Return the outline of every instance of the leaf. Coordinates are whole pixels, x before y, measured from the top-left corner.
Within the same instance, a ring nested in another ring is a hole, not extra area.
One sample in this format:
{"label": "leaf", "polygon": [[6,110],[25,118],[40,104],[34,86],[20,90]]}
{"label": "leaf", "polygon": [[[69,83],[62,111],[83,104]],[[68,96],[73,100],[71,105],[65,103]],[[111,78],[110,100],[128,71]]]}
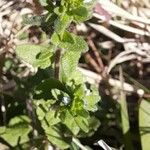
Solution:
{"label": "leaf", "polygon": [[100,125],[100,121],[96,118],[93,116],[91,117],[89,117],[88,122],[89,122],[90,130],[92,129],[92,130],[96,131]]}
{"label": "leaf", "polygon": [[147,150],[149,149],[150,139],[150,104],[149,100],[145,100],[143,99],[140,104],[139,109],[139,125],[141,138],[142,148],[143,150]]}
{"label": "leaf", "polygon": [[76,70],[74,70],[74,72],[69,78],[68,76],[68,80],[71,80],[69,81],[73,80],[74,80],[74,81],[76,85],[80,85],[84,83],[85,81],[85,79],[83,75],[80,71]]}
{"label": "leaf", "polygon": [[48,65],[49,64],[50,66],[51,62],[47,59],[51,59],[50,58],[52,55],[49,50],[47,46],[38,45],[24,44],[22,45],[18,45],[16,49],[16,52],[18,56],[26,62],[34,66],[35,67],[39,67],[46,68]]}
{"label": "leaf", "polygon": [[93,111],[93,112],[97,110],[97,104],[100,98],[97,96],[93,95],[89,95],[85,97],[84,100],[84,106],[86,110]]}
{"label": "leaf", "polygon": [[43,120],[45,116],[45,112],[46,113],[40,106],[40,105],[36,108],[36,112],[39,120]]}
{"label": "leaf", "polygon": [[[5,127],[5,132],[3,132],[0,136],[12,146],[14,147],[15,146],[19,143],[20,144],[22,144],[28,141],[29,141],[29,139],[28,135],[31,130],[31,126],[30,128],[28,121],[29,123],[29,118],[26,116],[18,116],[12,119],[11,120],[9,123],[10,127],[9,125],[6,129]],[[23,118],[24,120],[24,121],[22,120]]]}
{"label": "leaf", "polygon": [[9,126],[12,126],[16,124],[25,123],[30,123],[31,121],[27,116],[23,115],[19,116],[17,116],[10,120],[9,122]]}
{"label": "leaf", "polygon": [[[80,97],[80,99],[84,98],[85,96],[85,87],[84,86],[86,85],[81,84],[80,85],[76,85],[74,92],[74,96],[79,97]],[[78,82],[77,81],[77,83],[78,83]]]}
{"label": "leaf", "polygon": [[88,18],[88,11],[86,7],[82,6],[79,7],[71,11],[71,13],[73,13],[74,20],[79,23],[80,22],[86,21]]}
{"label": "leaf", "polygon": [[[59,36],[56,34],[54,34],[52,38],[52,42],[58,46],[59,47],[64,49],[65,51],[61,58],[60,63],[60,76],[63,82],[66,82],[70,76],[72,76],[76,70],[77,65],[81,54],[81,52],[88,50],[88,48],[87,44],[83,39],[83,38],[77,36],[69,33],[70,32],[65,32],[62,40],[60,40]],[[71,37],[73,38],[70,38]]]}
{"label": "leaf", "polygon": [[[66,31],[64,32],[64,36],[61,40],[58,34],[54,33],[51,38],[51,42],[55,45],[57,45],[59,47],[65,49],[63,50],[74,51],[84,52],[88,50],[88,48],[87,44],[82,37],[72,34]],[[67,39],[69,40],[66,40]]]}
{"label": "leaf", "polygon": [[53,53],[47,50],[44,50],[40,52],[38,58],[37,63],[36,63],[38,67],[42,68],[43,69],[44,69],[50,66],[51,64],[51,58],[53,55]]}
{"label": "leaf", "polygon": [[6,128],[7,127],[3,126],[1,127],[0,128],[0,135],[4,133],[6,129]]}
{"label": "leaf", "polygon": [[60,76],[61,77],[63,82],[66,82],[71,75],[75,73],[74,72],[76,69],[78,62],[81,53],[77,51],[66,51],[64,55],[62,56],[61,61]]}
{"label": "leaf", "polygon": [[75,119],[79,127],[86,133],[90,132],[89,131],[89,126],[87,118],[81,117],[82,116],[77,116]]}
{"label": "leaf", "polygon": [[72,117],[72,115],[67,109],[63,115],[63,117],[61,117],[62,122],[67,126],[74,135],[77,135],[80,129],[74,117],[73,115]]}
{"label": "leaf", "polygon": [[57,116],[55,111],[51,110],[48,112],[47,111],[45,118],[49,124],[51,126],[59,123],[60,121],[59,117]]}
{"label": "leaf", "polygon": [[83,137],[92,136],[95,132],[96,130],[97,132],[99,125],[100,127],[100,121],[96,118],[93,116],[91,117],[90,117],[87,119],[89,127],[89,129],[88,133],[82,132],[80,132],[80,136]]}
{"label": "leaf", "polygon": [[36,90],[38,91],[38,90],[47,93],[45,92],[49,92],[53,89],[58,89],[65,92],[69,95],[71,94],[69,90],[67,89],[65,85],[58,80],[53,78],[49,78],[49,79],[44,80],[37,86]]}
{"label": "leaf", "polygon": [[91,92],[84,97],[84,108],[89,111],[93,111],[93,112],[97,110],[97,104],[100,100],[100,98],[99,93],[97,88],[93,86],[94,87],[91,87],[92,92]]}
{"label": "leaf", "polygon": [[58,147],[62,149],[66,149],[69,148],[70,145],[69,144],[70,141],[68,140],[69,141],[65,141],[65,137],[64,137],[60,134],[63,133],[56,128],[54,127],[48,127],[46,128],[45,129],[45,130],[48,140],[52,143]]}
{"label": "leaf", "polygon": [[62,36],[64,32],[71,22],[72,21],[72,17],[67,15],[68,14],[64,14],[64,15],[59,17],[55,22],[55,27],[54,25],[55,29],[55,32],[61,36]]}

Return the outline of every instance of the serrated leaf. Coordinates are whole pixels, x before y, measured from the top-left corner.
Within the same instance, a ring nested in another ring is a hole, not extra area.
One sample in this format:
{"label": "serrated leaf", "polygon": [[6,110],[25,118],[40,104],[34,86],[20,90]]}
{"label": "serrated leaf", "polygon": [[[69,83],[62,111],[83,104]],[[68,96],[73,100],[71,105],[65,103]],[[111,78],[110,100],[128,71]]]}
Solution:
{"label": "serrated leaf", "polygon": [[99,100],[99,97],[98,96],[90,95],[88,97],[87,95],[84,99],[84,107],[86,110],[93,111],[93,112],[97,110],[97,104]]}
{"label": "serrated leaf", "polygon": [[88,48],[87,44],[82,37],[72,34],[68,32],[67,34],[64,34],[66,39],[66,35],[71,36],[72,36],[73,40],[74,38],[74,43],[72,43],[72,38],[70,41],[64,42],[63,39],[61,40],[63,41],[61,44],[60,42],[60,47],[66,50],[73,51],[75,51],[84,52],[88,50]]}
{"label": "serrated leaf", "polygon": [[91,91],[92,89],[92,92],[85,96],[84,101],[84,108],[89,111],[93,111],[93,112],[97,110],[97,104],[100,100],[100,98],[98,90],[94,87],[92,87]]}
{"label": "serrated leaf", "polygon": [[81,111],[84,110],[83,106],[84,104],[82,99],[79,98],[81,97],[74,97],[74,99],[71,106],[71,111],[76,115],[80,114],[78,115],[80,115]]}
{"label": "serrated leaf", "polygon": [[[86,43],[83,39],[83,38],[77,36],[69,33],[67,32],[65,32],[64,35],[65,35],[63,39],[62,38],[62,42],[57,34],[54,34],[52,38],[52,42],[56,44],[57,46],[62,48],[66,50],[65,51],[61,58],[60,63],[60,76],[63,82],[66,82],[69,78],[76,70],[77,65],[81,54],[81,52],[88,50],[87,44]],[[72,38],[69,37],[71,36]]]}
{"label": "serrated leaf", "polygon": [[53,53],[47,50],[43,50],[45,51],[41,51],[38,57],[37,63],[36,63],[38,67],[42,68],[43,69],[44,69],[50,66],[51,64],[51,59],[50,58],[52,57]]}
{"label": "serrated leaf", "polygon": [[[3,132],[0,136],[2,138],[6,141],[12,146],[14,147],[15,146],[19,143],[20,144],[22,144],[28,141],[29,141],[29,139],[28,135],[31,130],[31,126],[30,128],[28,121],[29,122],[30,119],[26,116],[18,116],[12,119],[11,120],[9,123],[10,127],[9,125],[6,129],[5,127],[5,132]],[[22,120],[24,117],[24,121]],[[23,117],[22,118],[22,119],[19,118]]]}
{"label": "serrated leaf", "polygon": [[58,116],[54,114],[56,113],[56,112],[52,110],[51,109],[48,113],[47,111],[45,118],[50,126],[54,125],[60,122],[60,120]]}
{"label": "serrated leaf", "polygon": [[61,118],[63,122],[70,130],[74,135],[77,135],[80,129],[78,125],[75,120],[74,116],[72,116],[72,115],[67,109],[63,115],[63,118]]}
{"label": "serrated leaf", "polygon": [[18,124],[18,126],[11,128],[7,128],[4,135],[3,133],[1,136],[1,138],[2,138],[6,141],[12,146],[16,146],[18,144],[18,140],[20,144],[22,144],[28,141],[29,141],[29,139],[28,135],[31,130],[31,128],[27,126],[20,125],[20,127]]}
{"label": "serrated leaf", "polygon": [[89,126],[87,118],[86,119],[83,117],[79,116],[78,115],[75,119],[79,127],[86,133],[90,132],[89,131]]}
{"label": "serrated leaf", "polygon": [[[49,51],[47,46],[38,45],[24,44],[22,45],[18,45],[16,49],[16,52],[19,57],[26,62],[34,66],[35,67],[40,67],[44,68],[48,66],[48,62],[50,66],[50,61],[47,59],[50,59],[51,55],[51,53]],[[46,59],[46,65],[45,62],[43,66],[43,61],[44,63]],[[42,58],[45,56],[46,56],[46,58]],[[40,57],[38,60],[39,55]],[[44,54],[46,53],[47,55]]]}
{"label": "serrated leaf", "polygon": [[[74,51],[84,52],[88,50],[88,46],[87,44],[82,37],[72,34],[66,31],[65,30],[64,36],[65,37],[61,39],[58,34],[54,33],[51,38],[51,42],[55,45],[57,45],[59,47],[65,49],[63,50]],[[65,40],[67,39],[71,39],[69,40]],[[68,35],[68,38],[67,37]],[[73,38],[70,38],[71,37]]]}
{"label": "serrated leaf", "polygon": [[31,121],[27,116],[23,115],[19,116],[17,116],[13,118],[9,121],[9,126],[12,126],[16,124],[23,123],[30,123]]}
{"label": "serrated leaf", "polygon": [[69,77],[73,74],[76,69],[78,62],[78,61],[80,57],[80,52],[76,51],[77,52],[72,51],[69,51],[65,52],[66,53],[62,56],[61,61],[60,76],[61,77],[63,82],[66,82],[68,80],[68,76]]}
{"label": "serrated leaf", "polygon": [[70,13],[73,13],[74,20],[77,22],[82,22],[88,19],[88,11],[86,7],[82,6],[79,7],[71,11],[73,12]]}
{"label": "serrated leaf", "polygon": [[85,79],[83,75],[80,71],[77,70],[76,69],[72,75],[68,77],[68,80],[74,80],[76,85],[79,85],[84,83],[85,81]]}
{"label": "serrated leaf", "polygon": [[139,126],[141,138],[142,148],[143,150],[147,150],[149,149],[150,139],[150,102],[146,100],[142,100],[140,104],[139,111]]}
{"label": "serrated leaf", "polygon": [[52,127],[48,127],[46,128],[45,129],[45,130],[48,140],[58,147],[62,149],[67,149],[70,145],[69,146],[69,141],[65,141],[65,136],[64,138],[61,134],[63,133],[57,129],[59,128]]}
{"label": "serrated leaf", "polygon": [[39,105],[36,109],[36,112],[39,120],[43,120],[45,116],[45,112],[46,113]]}
{"label": "serrated leaf", "polygon": [[64,14],[64,15],[59,17],[55,22],[55,27],[54,25],[55,29],[55,32],[61,36],[62,36],[64,32],[71,22],[72,21],[72,17],[67,15],[68,14]]}
{"label": "serrated leaf", "polygon": [[[85,89],[83,84],[79,84],[81,85],[77,85],[75,88],[74,92],[74,96],[79,97],[80,97],[81,100],[85,95]],[[77,83],[78,83],[78,82],[77,81]]]}

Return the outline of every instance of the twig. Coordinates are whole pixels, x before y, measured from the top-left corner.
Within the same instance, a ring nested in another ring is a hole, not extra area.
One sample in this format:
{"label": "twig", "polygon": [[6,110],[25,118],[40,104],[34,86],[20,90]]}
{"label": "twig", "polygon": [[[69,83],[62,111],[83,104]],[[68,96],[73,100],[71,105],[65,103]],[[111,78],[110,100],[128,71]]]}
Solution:
{"label": "twig", "polygon": [[94,69],[96,71],[99,73],[101,73],[102,70],[101,69],[92,57],[89,53],[86,53],[85,56],[85,58],[88,62]]}
{"label": "twig", "polygon": [[89,45],[92,49],[97,60],[99,66],[102,71],[104,68],[104,66],[101,58],[99,54],[98,50],[95,45],[91,38],[88,38],[88,43]]}
{"label": "twig", "polygon": [[[132,27],[122,24],[112,20],[109,20],[109,24],[121,29],[126,31],[141,35],[146,36],[150,36],[150,33],[146,31]],[[98,14],[94,13],[93,16],[99,19],[104,19]]]}
{"label": "twig", "polygon": [[121,43],[125,43],[130,41],[130,42],[135,40],[133,39],[127,39],[123,38],[118,35],[114,33],[108,29],[101,25],[92,23],[89,23],[87,24],[96,30],[100,32],[106,36],[112,39],[117,42]]}
{"label": "twig", "polygon": [[150,24],[150,19],[145,18],[130,14],[130,13],[123,9],[119,7],[115,4],[109,1],[110,0],[104,0],[106,1],[102,0],[98,0],[98,1],[102,6],[103,8],[109,12],[111,12],[117,15],[118,16],[119,16],[123,17],[132,21],[136,21],[141,22],[146,24]]}

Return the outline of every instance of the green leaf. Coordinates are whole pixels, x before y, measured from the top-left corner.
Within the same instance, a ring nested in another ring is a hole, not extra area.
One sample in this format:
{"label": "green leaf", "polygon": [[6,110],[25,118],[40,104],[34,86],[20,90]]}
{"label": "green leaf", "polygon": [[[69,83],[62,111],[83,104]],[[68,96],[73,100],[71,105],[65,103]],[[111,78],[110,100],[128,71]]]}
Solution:
{"label": "green leaf", "polygon": [[82,6],[80,7],[79,7],[71,11],[71,12],[73,15],[75,21],[79,23],[80,22],[82,22],[88,19],[88,11],[86,7]]}
{"label": "green leaf", "polygon": [[70,130],[74,135],[77,135],[80,129],[74,117],[75,116],[71,116],[73,115],[67,110],[66,109],[65,113],[64,113],[62,118],[61,119],[63,122]]}
{"label": "green leaf", "polygon": [[40,67],[45,68],[49,65],[48,64],[50,65],[51,64],[50,59],[50,58],[52,55],[49,50],[47,46],[38,45],[24,44],[22,45],[18,45],[16,49],[16,52],[19,57],[26,62],[34,66],[35,67]]}
{"label": "green leaf", "polygon": [[96,87],[92,86],[91,89],[92,90],[91,93],[88,89],[87,92],[88,92],[86,96],[84,98],[84,108],[89,111],[94,111],[92,112],[97,111],[97,104],[100,100],[100,98],[98,90]]}
{"label": "green leaf", "polygon": [[45,110],[40,107],[40,105],[36,108],[36,112],[39,120],[43,120],[45,116],[45,112],[46,114]]}
{"label": "green leaf", "polygon": [[58,80],[53,78],[49,78],[51,79],[42,80],[44,81],[42,82],[37,86],[36,90],[38,91],[38,90],[47,93],[45,92],[49,92],[53,89],[58,89],[62,91],[67,93],[69,96],[71,94],[69,90],[67,89],[65,85]]}
{"label": "green leaf", "polygon": [[83,75],[80,71],[76,70],[75,70],[73,74],[70,74],[72,75],[68,77],[68,80],[71,80],[69,81],[73,80],[74,80],[74,81],[76,85],[80,85],[84,83],[85,81],[85,79]]}
{"label": "green leaf", "polygon": [[145,100],[143,99],[140,104],[139,109],[139,125],[141,138],[142,148],[143,150],[147,150],[149,149],[150,141],[150,102],[149,100]]}
{"label": "green leaf", "polygon": [[58,116],[57,114],[56,116],[56,111],[50,110],[51,111],[47,112],[45,118],[50,126],[57,124],[61,121],[60,120]]}
{"label": "green leaf", "polygon": [[46,128],[45,129],[45,130],[48,140],[52,143],[58,147],[62,149],[66,149],[69,148],[70,145],[69,144],[70,141],[65,140],[65,137],[62,136],[62,130],[61,132],[58,128],[52,127],[48,127]]}
{"label": "green leaf", "polygon": [[53,54],[50,50],[49,52],[46,48],[46,50],[41,51],[39,54],[37,62],[36,61],[37,66],[43,69],[44,69],[50,66],[51,64],[51,58],[53,55]]}
{"label": "green leaf", "polygon": [[61,61],[60,76],[61,77],[63,82],[66,82],[71,75],[75,73],[74,72],[76,69],[78,62],[81,53],[77,51],[66,51],[64,55],[62,56]]}
{"label": "green leaf", "polygon": [[7,127],[3,126],[1,127],[0,128],[0,135],[4,133],[5,133],[6,128]]}
{"label": "green leaf", "polygon": [[[84,98],[85,96],[85,87],[83,86],[86,86],[82,84],[84,83],[81,84],[76,86],[74,92],[74,96],[79,97],[80,97],[80,99]],[[77,83],[78,83],[78,82],[77,81]]]}
{"label": "green leaf", "polygon": [[51,42],[55,45],[57,45],[59,47],[65,49],[63,50],[73,51],[77,51],[81,52],[79,53],[84,52],[88,50],[88,48],[87,44],[82,37],[72,34],[66,31],[65,30],[63,38],[61,40],[58,34],[54,33],[51,38]]}
{"label": "green leaf", "polygon": [[10,120],[9,122],[9,126],[12,126],[16,124],[23,123],[30,123],[31,121],[27,116],[23,115],[19,116],[17,116]]}
{"label": "green leaf", "polygon": [[89,131],[89,126],[87,118],[81,117],[82,116],[77,116],[75,119],[79,127],[86,133],[90,132]]}
{"label": "green leaf", "polygon": [[100,96],[93,95],[89,95],[85,97],[84,100],[84,105],[86,110],[93,111],[93,112],[97,110],[97,104],[100,98],[98,97]]}
{"label": "green leaf", "polygon": [[5,127],[5,132],[3,132],[0,136],[2,138],[6,141],[12,146],[14,147],[15,146],[19,143],[20,144],[22,144],[29,141],[29,139],[28,135],[31,130],[31,126],[30,128],[28,121],[29,122],[30,119],[26,116],[20,116],[16,117],[12,119],[11,120],[9,123],[10,127],[9,125],[6,129]]}
{"label": "green leaf", "polygon": [[55,32],[61,36],[62,36],[64,32],[71,22],[72,21],[72,17],[71,17],[66,14],[64,14],[64,15],[59,17],[55,22]]}
{"label": "green leaf", "polygon": [[64,49],[65,51],[61,58],[60,65],[60,76],[63,82],[66,82],[70,76],[72,76],[76,70],[81,53],[87,50],[88,50],[87,44],[83,39],[83,38],[77,36],[69,33],[70,32],[65,32],[62,41],[60,39],[58,35],[56,34],[54,34],[52,38],[52,42],[58,46],[59,47]]}

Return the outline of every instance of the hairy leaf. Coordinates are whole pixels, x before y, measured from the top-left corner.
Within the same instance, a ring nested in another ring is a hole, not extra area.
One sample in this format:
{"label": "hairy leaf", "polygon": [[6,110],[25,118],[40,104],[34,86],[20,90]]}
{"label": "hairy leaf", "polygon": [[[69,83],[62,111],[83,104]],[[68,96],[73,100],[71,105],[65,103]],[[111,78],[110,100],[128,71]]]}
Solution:
{"label": "hairy leaf", "polygon": [[52,55],[50,51],[47,46],[38,45],[24,44],[22,45],[18,45],[16,49],[16,52],[18,56],[19,57],[26,62],[34,66],[34,67],[38,67],[45,68],[51,64],[50,59],[50,58]]}
{"label": "hairy leaf", "polygon": [[19,143],[20,144],[22,144],[29,141],[29,139],[28,135],[31,130],[31,126],[30,128],[28,121],[29,122],[30,119],[26,116],[19,116],[11,119],[9,124],[11,125],[9,126],[6,128],[5,127],[5,132],[3,132],[0,136],[2,138],[6,141],[8,141],[11,146],[15,146]]}

